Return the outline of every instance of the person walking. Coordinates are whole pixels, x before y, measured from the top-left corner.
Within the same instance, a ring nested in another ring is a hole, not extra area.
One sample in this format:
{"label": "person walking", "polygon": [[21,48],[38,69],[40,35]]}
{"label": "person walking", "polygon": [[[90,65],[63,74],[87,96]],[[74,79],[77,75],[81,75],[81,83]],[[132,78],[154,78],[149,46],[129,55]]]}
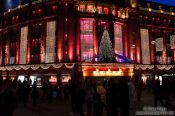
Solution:
{"label": "person walking", "polygon": [[39,93],[37,89],[36,81],[35,81],[32,87],[32,91],[31,96],[33,102],[33,106],[35,106],[36,107],[38,103]]}
{"label": "person walking", "polygon": [[95,92],[93,88],[91,83],[89,83],[91,82],[86,80],[86,81],[85,85],[86,83],[85,88],[85,100],[87,111],[87,116],[91,116],[92,114],[92,107],[94,100],[94,96]]}
{"label": "person walking", "polygon": [[157,107],[158,100],[160,102],[162,106],[164,106],[162,93],[162,89],[160,85],[160,80],[158,79],[154,79],[153,84],[153,88],[154,102],[154,106]]}

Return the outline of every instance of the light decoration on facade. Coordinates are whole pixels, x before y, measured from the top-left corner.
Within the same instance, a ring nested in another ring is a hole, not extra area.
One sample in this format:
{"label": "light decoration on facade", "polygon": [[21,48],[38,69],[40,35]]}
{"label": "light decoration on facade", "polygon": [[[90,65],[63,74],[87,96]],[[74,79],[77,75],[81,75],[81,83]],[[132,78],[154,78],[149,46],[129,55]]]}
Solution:
{"label": "light decoration on facade", "polygon": [[132,8],[136,8],[137,6],[137,0],[130,0],[130,3]]}
{"label": "light decoration on facade", "polygon": [[65,63],[65,67],[69,69],[73,69],[75,65],[75,63]]}
{"label": "light decoration on facade", "polygon": [[165,55],[163,51],[164,51],[163,37],[159,37],[161,38],[157,38],[155,44],[156,42],[155,46],[156,44],[156,52],[162,52],[162,56],[158,56],[156,57],[157,61],[158,62],[162,64],[164,63],[164,56],[165,58],[164,54]]}
{"label": "light decoration on facade", "polygon": [[51,22],[47,22],[47,28],[46,43],[46,53],[45,57],[46,55],[45,61],[46,63],[50,63],[55,62],[55,49],[56,43],[55,45],[56,39],[55,40],[56,36],[55,34],[56,30],[56,21],[49,21]]}
{"label": "light decoration on facade", "polygon": [[164,13],[164,11],[162,9],[162,5],[159,5],[159,7],[160,13]]}
{"label": "light decoration on facade", "polygon": [[82,66],[83,76],[86,77],[90,77],[94,76],[95,77],[104,77],[102,76],[108,77],[123,76],[133,76],[133,67],[134,69],[133,65],[129,64],[122,64],[118,63],[120,64],[112,63],[92,63],[94,64],[88,63],[83,63]]}
{"label": "light decoration on facade", "polygon": [[141,43],[142,57],[142,64],[150,64],[150,51],[149,38],[149,34],[148,29],[142,29],[141,27],[140,31],[141,35]]}
{"label": "light decoration on facade", "polygon": [[39,69],[40,66],[38,65],[31,65],[31,67],[29,67],[33,70],[35,70]]}
{"label": "light decoration on facade", "polygon": [[173,48],[174,54],[174,62],[175,60],[175,35],[170,35],[170,45],[172,50]]}
{"label": "light decoration on facade", "polygon": [[151,12],[152,11],[151,6],[151,4],[149,3],[147,3],[148,11]]}
{"label": "light decoration on facade", "polygon": [[159,37],[161,38],[157,38],[155,44],[156,42],[156,51],[158,51],[156,52],[163,51],[163,47],[164,49],[163,44],[163,37]]}
{"label": "light decoration on facade", "polygon": [[104,9],[104,14],[109,14],[109,10],[106,6]]}
{"label": "light decoration on facade", "polygon": [[16,42],[16,64],[19,64],[19,44],[20,43]]}
{"label": "light decoration on facade", "polygon": [[86,11],[91,13],[95,13],[95,6],[92,4],[88,4],[86,10]]}
{"label": "light decoration on facade", "polygon": [[75,63],[59,63],[57,64],[41,64],[27,65],[20,65],[6,66],[0,66],[0,70],[2,71],[6,71],[19,70],[27,70],[32,69],[33,70],[37,70],[41,68],[42,69],[50,69],[48,68],[52,67],[56,69],[59,69],[63,67],[67,68],[68,69],[73,69],[75,67]]}
{"label": "light decoration on facade", "polygon": [[173,65],[142,65],[138,64],[138,66],[136,63],[135,68],[136,70],[140,70],[138,69],[145,70],[151,70],[155,68],[159,69],[160,70],[170,70],[174,68],[175,66]]}
{"label": "light decoration on facade", "polygon": [[[92,76],[99,76],[97,77],[102,76],[110,76],[108,77],[117,76],[124,76],[125,74],[124,73],[126,72],[122,71],[122,70],[120,67],[118,71],[113,70],[115,71],[111,71],[110,67],[109,69],[106,70],[108,71],[105,71],[97,69],[94,71],[93,72]],[[130,70],[126,73],[128,73],[128,76],[133,76],[133,72],[134,71]],[[84,76],[88,76],[88,73],[87,75],[85,71],[84,73]]]}
{"label": "light decoration on facade", "polygon": [[6,43],[5,48],[5,65],[9,64],[9,47],[8,43]]}
{"label": "light decoration on facade", "polygon": [[53,67],[58,69],[62,67],[63,65],[63,63],[58,63],[60,64],[52,64]]}
{"label": "light decoration on facade", "polygon": [[73,44],[73,40],[71,39],[69,40],[69,44],[68,53],[69,61],[72,62],[74,57],[74,51]]}
{"label": "light decoration on facade", "polygon": [[109,62],[113,60],[114,56],[114,50],[112,46],[112,43],[111,43],[109,34],[105,26],[103,33],[100,43],[98,57],[99,55],[99,60],[102,61],[106,61],[104,62],[108,61],[109,61]]}
{"label": "light decoration on facade", "polygon": [[118,17],[125,19],[128,18],[129,14],[128,16],[129,9],[127,8],[123,9],[125,8],[121,8],[116,12],[118,13]]}
{"label": "light decoration on facade", "polygon": [[8,12],[11,12],[11,9],[8,9]]}
{"label": "light decoration on facade", "polygon": [[81,12],[85,12],[86,10],[85,4],[80,4],[78,10]]}
{"label": "light decoration on facade", "polygon": [[57,46],[58,46],[57,49],[57,59],[60,63],[62,61],[63,57],[63,39],[61,39],[62,38],[60,34],[58,38],[59,38],[57,41],[58,41]]}
{"label": "light decoration on facade", "polygon": [[[170,8],[170,11],[165,11],[163,10],[161,5],[160,4],[158,11],[157,9],[153,9],[150,7],[149,6],[152,4],[148,3],[147,4],[148,7],[146,8],[142,7],[139,7],[140,10],[152,12],[165,14],[168,15],[173,15],[174,17],[175,14],[173,10],[173,7]],[[149,4],[149,5],[148,6],[148,4]]]}
{"label": "light decoration on facade", "polygon": [[162,13],[164,13],[164,11],[162,10],[159,11]]}
{"label": "light decoration on facade", "polygon": [[170,13],[173,17],[175,14],[173,10],[175,9],[172,7],[170,7]]}
{"label": "light decoration on facade", "polygon": [[112,13],[115,17],[116,15],[116,9],[115,5],[112,9]]}
{"label": "light decoration on facade", "polygon": [[0,48],[0,65],[2,65],[2,48]]}
{"label": "light decoration on facade", "polygon": [[170,43],[171,49],[175,49],[175,35],[171,35],[170,38]]}
{"label": "light decoration on facade", "polygon": [[153,10],[150,8],[148,8],[148,11],[151,12]]}
{"label": "light decoration on facade", "polygon": [[74,42],[72,34],[73,33],[69,33],[69,38],[67,33],[66,35],[65,33],[65,41],[68,41],[68,51],[66,51],[66,54],[68,54],[69,61],[72,62],[74,58]]}
{"label": "light decoration on facade", "polygon": [[52,8],[52,10],[57,10],[57,6],[55,5],[53,5]]}
{"label": "light decoration on facade", "polygon": [[44,64],[39,66],[43,69],[49,69],[50,68],[50,64]]}
{"label": "light decoration on facade", "polygon": [[19,64],[26,64],[27,62],[26,58],[27,60],[27,46],[28,32],[28,26],[23,27],[21,29],[20,42],[20,55]]}
{"label": "light decoration on facade", "polygon": [[49,82],[54,83],[58,82],[57,81],[57,77],[55,76],[51,76],[49,80]]}
{"label": "light decoration on facade", "polygon": [[40,46],[41,44],[40,49],[40,59],[41,63],[44,63],[45,57],[45,44],[44,40],[41,39],[40,42]]}
{"label": "light decoration on facade", "polygon": [[22,8],[21,7],[21,5],[18,5],[18,9]]}
{"label": "light decoration on facade", "polygon": [[102,12],[102,6],[97,6],[97,8],[96,9],[98,14],[102,14],[103,10]]}
{"label": "light decoration on facade", "polygon": [[3,76],[3,80],[6,80],[6,78],[7,77]]}

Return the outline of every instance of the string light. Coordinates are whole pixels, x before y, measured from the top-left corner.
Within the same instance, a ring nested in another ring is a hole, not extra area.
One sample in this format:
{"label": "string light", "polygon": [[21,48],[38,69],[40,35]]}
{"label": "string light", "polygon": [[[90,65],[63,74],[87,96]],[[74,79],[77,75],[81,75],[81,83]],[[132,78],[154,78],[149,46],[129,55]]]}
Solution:
{"label": "string light", "polygon": [[55,62],[55,49],[56,43],[55,45],[56,39],[55,35],[56,29],[56,21],[49,21],[51,22],[47,22],[47,28],[46,43],[46,53],[45,57],[46,55],[45,62],[48,63]]}

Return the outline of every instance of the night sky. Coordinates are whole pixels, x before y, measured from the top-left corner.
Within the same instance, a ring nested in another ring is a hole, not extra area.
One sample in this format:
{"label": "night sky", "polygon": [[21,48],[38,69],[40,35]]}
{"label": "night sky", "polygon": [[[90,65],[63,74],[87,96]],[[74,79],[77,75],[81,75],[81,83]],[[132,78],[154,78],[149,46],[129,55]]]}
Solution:
{"label": "night sky", "polygon": [[[18,6],[18,5],[20,1],[21,0],[5,0],[5,11],[9,10],[7,9],[12,9]],[[148,1],[158,3],[172,6],[175,6],[175,0],[145,0]],[[23,0],[22,3],[23,4],[25,4],[29,2],[31,0]]]}
{"label": "night sky", "polygon": [[5,11],[9,10],[7,9],[12,9],[18,6],[20,1],[21,0],[5,0]]}
{"label": "night sky", "polygon": [[166,5],[175,6],[175,0],[148,0],[146,1],[154,2]]}

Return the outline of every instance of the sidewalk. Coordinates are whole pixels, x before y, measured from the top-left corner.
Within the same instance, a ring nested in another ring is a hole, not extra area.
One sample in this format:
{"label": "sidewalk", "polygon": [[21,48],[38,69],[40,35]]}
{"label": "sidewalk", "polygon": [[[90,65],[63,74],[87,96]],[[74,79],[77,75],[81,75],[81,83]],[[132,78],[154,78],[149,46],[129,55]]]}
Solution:
{"label": "sidewalk", "polygon": [[[18,104],[18,107],[16,109],[14,113],[14,116],[70,116],[71,108],[71,104],[69,100],[67,103],[66,103],[62,97],[60,97],[56,99],[51,103],[50,103],[47,101],[43,99],[42,98],[39,102],[39,105],[36,107],[33,106],[31,101],[30,99],[28,105],[25,109],[20,101]],[[147,92],[148,91],[143,91],[142,98],[140,102],[136,103],[136,105],[130,108],[130,116],[135,116],[136,111],[143,111],[143,107],[153,107],[154,105],[153,99],[153,95],[152,94]],[[171,99],[170,102],[174,107],[175,105],[175,100]],[[175,112],[175,108],[171,108],[168,110],[172,111],[174,110]],[[105,112],[104,115],[105,116]]]}

